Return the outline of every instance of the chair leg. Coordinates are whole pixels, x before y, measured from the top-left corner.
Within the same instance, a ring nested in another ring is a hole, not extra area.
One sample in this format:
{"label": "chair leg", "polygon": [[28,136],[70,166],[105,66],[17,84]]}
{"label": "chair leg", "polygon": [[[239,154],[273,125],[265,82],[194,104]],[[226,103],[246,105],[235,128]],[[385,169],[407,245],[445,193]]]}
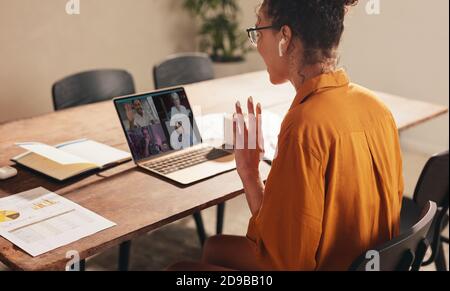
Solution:
{"label": "chair leg", "polygon": [[206,240],[206,234],[204,226],[202,217],[200,212],[197,212],[193,214],[196,225],[198,235],[201,246],[203,247]]}
{"label": "chair leg", "polygon": [[122,271],[125,272],[129,270],[130,253],[131,249],[131,241],[127,241],[120,244],[119,249],[118,269],[118,270],[122,272]]}
{"label": "chair leg", "polygon": [[82,272],[86,271],[86,260],[80,260],[80,270],[78,270]]}
{"label": "chair leg", "polygon": [[444,251],[443,244],[441,243],[438,249],[438,252],[435,261],[435,263],[437,271],[447,271],[447,265]]}
{"label": "chair leg", "polygon": [[224,218],[225,206],[225,202],[220,204],[217,207],[217,219],[216,234],[219,235],[223,233]]}

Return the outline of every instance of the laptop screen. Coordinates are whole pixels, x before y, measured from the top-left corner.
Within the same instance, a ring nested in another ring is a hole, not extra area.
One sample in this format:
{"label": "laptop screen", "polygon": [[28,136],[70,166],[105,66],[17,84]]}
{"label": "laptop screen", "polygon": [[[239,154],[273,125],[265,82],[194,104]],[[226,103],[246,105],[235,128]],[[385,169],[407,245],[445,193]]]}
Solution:
{"label": "laptop screen", "polygon": [[135,161],[140,161],[163,154],[187,148],[201,143],[201,137],[194,119],[193,112],[183,87],[169,90],[122,98],[114,100],[131,152]]}

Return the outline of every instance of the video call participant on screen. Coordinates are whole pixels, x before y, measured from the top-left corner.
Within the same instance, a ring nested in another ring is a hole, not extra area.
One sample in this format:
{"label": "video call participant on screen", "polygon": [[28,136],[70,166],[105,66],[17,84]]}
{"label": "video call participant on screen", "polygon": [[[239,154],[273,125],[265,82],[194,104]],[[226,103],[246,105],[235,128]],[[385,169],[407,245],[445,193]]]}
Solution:
{"label": "video call participant on screen", "polygon": [[[196,144],[197,142],[195,137],[193,131],[192,125],[190,119],[191,115],[191,111],[181,104],[181,100],[179,95],[175,92],[171,94],[171,99],[173,105],[171,109],[170,120],[175,123],[174,127],[175,131],[178,135],[178,142],[182,144],[183,136],[188,136],[190,141],[190,145]],[[183,124],[181,116],[189,118],[189,127],[187,127],[187,124]]]}
{"label": "video call participant on screen", "polygon": [[142,133],[144,138],[143,141],[143,153],[142,153],[144,157],[148,157],[153,155],[157,155],[163,152],[162,147],[159,145],[162,143],[159,137],[153,138],[152,137],[148,128],[144,127],[143,129],[142,127]]}
{"label": "video call participant on screen", "polygon": [[171,96],[173,104],[173,106],[171,109],[171,119],[172,119],[177,115],[179,114],[184,115],[190,117],[190,112],[186,107],[181,104],[181,101],[179,95],[176,93],[172,93]]}
{"label": "video call participant on screen", "polygon": [[142,105],[142,101],[140,100],[134,100],[131,104],[127,104],[125,105],[126,115],[129,122],[129,129],[133,129],[145,127],[151,125],[156,124],[157,120],[155,116],[152,113],[145,110],[144,109]]}

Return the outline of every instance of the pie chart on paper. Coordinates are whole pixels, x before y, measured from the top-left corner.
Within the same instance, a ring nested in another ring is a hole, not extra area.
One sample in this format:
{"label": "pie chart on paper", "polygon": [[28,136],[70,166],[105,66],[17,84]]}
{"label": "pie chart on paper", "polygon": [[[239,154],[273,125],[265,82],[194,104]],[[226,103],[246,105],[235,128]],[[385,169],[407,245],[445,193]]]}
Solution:
{"label": "pie chart on paper", "polygon": [[0,223],[6,222],[10,221],[15,220],[20,217],[20,215],[19,213],[14,211],[10,211],[0,210]]}

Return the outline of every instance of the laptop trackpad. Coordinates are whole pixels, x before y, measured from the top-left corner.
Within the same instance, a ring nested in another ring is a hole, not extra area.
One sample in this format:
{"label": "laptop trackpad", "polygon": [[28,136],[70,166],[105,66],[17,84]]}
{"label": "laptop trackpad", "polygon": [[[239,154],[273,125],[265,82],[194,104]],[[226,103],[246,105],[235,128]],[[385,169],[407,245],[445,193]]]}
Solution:
{"label": "laptop trackpad", "polygon": [[210,161],[194,166],[172,173],[167,175],[168,178],[178,182],[184,185],[187,185],[228,171],[232,170],[236,168],[236,164],[234,159],[234,155],[228,155],[224,157],[216,160]]}

